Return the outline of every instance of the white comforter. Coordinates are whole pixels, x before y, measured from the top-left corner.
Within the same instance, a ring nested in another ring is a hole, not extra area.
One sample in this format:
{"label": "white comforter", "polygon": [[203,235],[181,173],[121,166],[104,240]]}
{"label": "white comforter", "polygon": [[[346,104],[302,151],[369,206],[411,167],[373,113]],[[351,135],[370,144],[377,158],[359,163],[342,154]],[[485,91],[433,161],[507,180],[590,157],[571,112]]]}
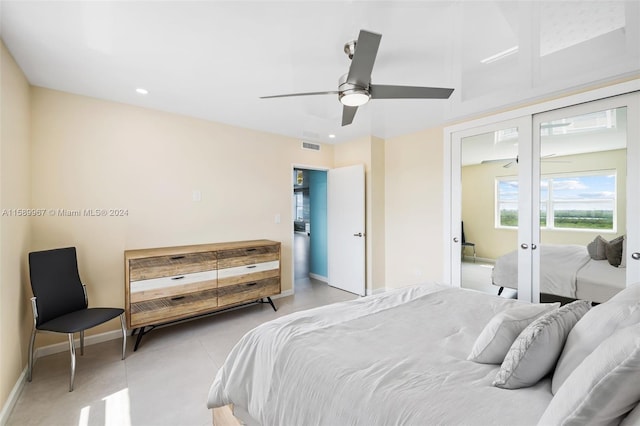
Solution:
{"label": "white comforter", "polygon": [[[540,245],[540,292],[571,298],[576,298],[577,282],[577,273],[589,262],[590,257],[585,246],[575,245]],[[497,259],[493,271],[493,283],[498,286],[517,289],[518,277],[518,251],[513,251]]]}
{"label": "white comforter", "polygon": [[460,289],[427,284],[292,314],[264,324],[246,334],[231,352],[211,387],[208,398],[209,408],[234,403],[261,425],[431,425],[435,424],[498,425],[535,425],[552,397],[548,378],[530,388],[518,390],[503,390],[490,385],[500,366],[479,364],[465,360],[473,344],[483,327],[495,313],[520,302]]}

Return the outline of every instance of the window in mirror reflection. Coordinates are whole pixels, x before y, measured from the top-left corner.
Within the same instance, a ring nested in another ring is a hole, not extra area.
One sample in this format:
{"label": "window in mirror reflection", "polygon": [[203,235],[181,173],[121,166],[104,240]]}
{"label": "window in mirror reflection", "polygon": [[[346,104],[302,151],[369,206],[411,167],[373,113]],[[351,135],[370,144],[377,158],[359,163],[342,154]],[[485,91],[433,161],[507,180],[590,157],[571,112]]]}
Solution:
{"label": "window in mirror reflection", "polygon": [[[547,229],[582,230],[588,229],[616,232],[616,172],[611,170],[580,173],[542,176],[541,180],[540,211],[540,227]],[[496,179],[496,227],[518,227],[518,182],[516,177],[501,177]]]}

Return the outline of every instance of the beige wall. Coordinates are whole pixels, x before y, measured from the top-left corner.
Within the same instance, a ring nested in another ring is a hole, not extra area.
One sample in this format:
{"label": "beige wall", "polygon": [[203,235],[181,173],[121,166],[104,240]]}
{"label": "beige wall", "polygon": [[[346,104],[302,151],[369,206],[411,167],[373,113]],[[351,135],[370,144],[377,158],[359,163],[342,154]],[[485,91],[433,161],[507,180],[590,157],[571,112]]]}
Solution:
{"label": "beige wall", "polygon": [[[126,217],[82,217],[46,216],[33,220],[33,250],[67,246],[78,246],[80,274],[88,287],[89,300],[94,305],[124,306],[123,251],[127,249],[264,238],[282,241],[282,291],[292,290],[291,243],[292,222],[291,199],[291,168],[293,163],[330,168],[333,163],[333,146],[323,145],[320,151],[302,150],[299,140],[166,113],[33,87],[32,138],[32,199],[34,207],[58,210],[126,209]],[[116,328],[118,324],[114,321],[105,327],[94,329],[94,333]],[[192,190],[201,190],[201,202],[192,201]],[[52,343],[57,336],[40,339],[40,345]],[[281,214],[281,223],[275,224],[275,214]]]}
{"label": "beige wall", "polygon": [[412,134],[385,140],[385,174],[386,236],[385,240],[386,262],[386,287],[395,288],[427,281],[441,281],[443,276],[444,255],[443,250],[443,192],[444,188],[443,173],[443,128],[434,128]]}
{"label": "beige wall", "polygon": [[[517,229],[497,229],[494,225],[495,191],[495,178],[501,176],[516,176],[517,168],[503,168],[500,163],[462,167],[462,218],[464,222],[466,239],[475,243],[478,257],[494,259],[513,250],[517,245]],[[609,239],[625,233],[626,223],[626,150],[611,151],[560,157],[565,163],[543,162],[541,173],[546,174],[555,174],[563,172],[582,172],[598,170],[617,170],[618,233],[610,233],[587,231],[579,231],[541,230],[541,242],[547,244],[587,244],[600,234]]]}
{"label": "beige wall", "polygon": [[11,216],[11,209],[27,209],[30,205],[30,167],[29,163],[30,149],[30,89],[27,80],[14,61],[4,44],[0,43],[0,208],[3,212],[0,221],[0,407],[4,406],[8,396],[25,366],[31,315],[28,300],[30,293],[27,276],[26,259],[29,246],[30,218]]}
{"label": "beige wall", "polygon": [[340,167],[364,163],[365,173],[366,251],[366,282],[368,294],[385,287],[385,275],[384,239],[385,219],[384,212],[385,194],[384,179],[385,147],[384,140],[374,137],[366,137],[336,145],[334,149],[334,167]]}
{"label": "beige wall", "polygon": [[372,235],[370,236],[371,254],[369,258],[372,268],[372,292],[383,290],[386,286],[386,207],[385,161],[385,140],[371,136],[371,156],[372,168],[371,186],[372,184],[371,203]]}

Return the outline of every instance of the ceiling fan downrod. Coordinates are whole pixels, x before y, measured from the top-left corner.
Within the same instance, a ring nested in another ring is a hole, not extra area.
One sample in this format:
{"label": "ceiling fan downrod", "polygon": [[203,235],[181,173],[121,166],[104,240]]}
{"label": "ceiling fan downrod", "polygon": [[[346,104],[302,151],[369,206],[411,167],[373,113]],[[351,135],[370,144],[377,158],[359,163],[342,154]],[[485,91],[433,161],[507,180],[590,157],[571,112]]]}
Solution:
{"label": "ceiling fan downrod", "polygon": [[350,60],[353,59],[355,52],[357,41],[353,40],[348,42],[344,44],[344,49],[345,55],[346,53]]}

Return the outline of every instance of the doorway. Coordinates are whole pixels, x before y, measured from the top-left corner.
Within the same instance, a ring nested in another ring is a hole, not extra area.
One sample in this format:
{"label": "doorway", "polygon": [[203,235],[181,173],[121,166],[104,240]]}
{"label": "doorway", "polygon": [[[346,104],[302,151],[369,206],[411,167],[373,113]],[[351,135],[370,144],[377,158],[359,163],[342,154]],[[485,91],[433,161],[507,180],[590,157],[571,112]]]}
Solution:
{"label": "doorway", "polygon": [[293,172],[293,245],[294,287],[296,292],[314,285],[324,285],[328,282],[327,261],[327,170],[317,170],[294,167]]}

